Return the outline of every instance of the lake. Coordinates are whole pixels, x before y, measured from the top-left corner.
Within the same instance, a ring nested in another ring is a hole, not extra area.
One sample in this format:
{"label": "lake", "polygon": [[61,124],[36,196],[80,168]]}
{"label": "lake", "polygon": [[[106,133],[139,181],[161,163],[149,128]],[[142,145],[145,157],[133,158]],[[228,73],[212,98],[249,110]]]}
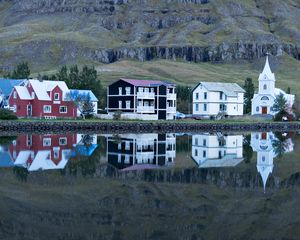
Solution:
{"label": "lake", "polygon": [[300,134],[296,132],[204,133],[190,134],[177,133],[159,134],[155,133],[135,134],[103,134],[99,135],[70,133],[66,134],[34,134],[0,137],[0,239],[125,239],[291,239],[299,239],[300,207]]}

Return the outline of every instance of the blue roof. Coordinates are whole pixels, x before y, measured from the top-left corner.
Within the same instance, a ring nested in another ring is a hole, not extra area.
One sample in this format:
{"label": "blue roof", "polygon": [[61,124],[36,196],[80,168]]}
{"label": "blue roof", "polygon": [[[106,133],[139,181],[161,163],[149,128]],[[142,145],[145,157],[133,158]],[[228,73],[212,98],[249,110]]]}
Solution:
{"label": "blue roof", "polygon": [[95,150],[98,146],[97,144],[93,144],[89,146],[79,145],[78,145],[73,149],[72,154],[73,158],[74,157],[78,155],[83,156],[91,156]]}
{"label": "blue roof", "polygon": [[97,102],[98,100],[97,98],[91,90],[82,90],[74,89],[70,89],[71,93],[74,92],[78,92],[78,94],[82,94],[87,95],[89,94],[92,102]]}
{"label": "blue roof", "polygon": [[6,168],[9,167],[13,167],[14,165],[14,164],[11,158],[9,153],[6,151],[4,152],[0,152],[0,165],[1,169],[2,167]]}
{"label": "blue roof", "polygon": [[18,86],[19,85],[23,82],[24,82],[25,79],[6,79],[0,78],[0,94],[4,94],[5,96],[9,96],[11,92],[14,87],[14,86]]}

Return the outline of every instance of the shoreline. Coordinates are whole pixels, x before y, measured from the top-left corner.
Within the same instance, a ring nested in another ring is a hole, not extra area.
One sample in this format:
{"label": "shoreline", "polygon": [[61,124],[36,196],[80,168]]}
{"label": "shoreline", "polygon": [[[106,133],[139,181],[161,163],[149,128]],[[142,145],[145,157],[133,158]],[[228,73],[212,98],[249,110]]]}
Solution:
{"label": "shoreline", "polygon": [[184,122],[180,120],[176,121],[143,122],[141,121],[66,121],[4,121],[0,121],[0,135],[5,136],[20,133],[18,134],[27,133],[63,133],[67,132],[100,133],[149,133],[153,132],[162,133],[181,133],[204,132],[222,132],[241,131],[245,132],[254,131],[293,131],[300,130],[300,122],[204,122],[198,121]]}

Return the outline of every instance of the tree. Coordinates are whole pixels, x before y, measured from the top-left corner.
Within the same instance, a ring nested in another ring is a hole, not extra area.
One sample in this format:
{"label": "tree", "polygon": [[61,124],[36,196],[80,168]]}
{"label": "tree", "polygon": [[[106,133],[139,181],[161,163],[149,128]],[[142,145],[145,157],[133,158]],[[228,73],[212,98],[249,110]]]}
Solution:
{"label": "tree", "polygon": [[289,94],[291,93],[291,89],[292,88],[288,87],[286,93]]}
{"label": "tree", "polygon": [[251,112],[251,102],[254,95],[254,85],[252,81],[252,78],[247,78],[245,79],[244,88],[245,92],[244,97],[244,113],[248,113]]}
{"label": "tree", "polygon": [[273,111],[279,113],[286,113],[287,111],[288,105],[287,107],[287,102],[283,94],[281,92],[278,96],[277,94],[275,101],[274,99]]}
{"label": "tree", "polygon": [[68,74],[68,70],[67,66],[63,66],[56,75],[57,79],[61,81],[68,82],[69,77]]}
{"label": "tree", "polygon": [[79,70],[77,65],[75,65],[70,68],[70,70],[69,77],[67,83],[67,84],[71,89],[74,88],[74,89],[78,88],[80,76],[79,78]]}
{"label": "tree", "polygon": [[87,116],[92,116],[94,112],[94,106],[91,100],[90,94],[82,94],[77,91],[71,91],[66,97],[73,101],[74,104],[77,108],[81,114],[84,120],[86,117]]}
{"label": "tree", "polygon": [[19,64],[18,63],[17,67],[16,67],[11,75],[9,73],[9,77],[13,78],[14,79],[28,79],[30,75],[30,71],[29,66],[27,62],[23,62]]}

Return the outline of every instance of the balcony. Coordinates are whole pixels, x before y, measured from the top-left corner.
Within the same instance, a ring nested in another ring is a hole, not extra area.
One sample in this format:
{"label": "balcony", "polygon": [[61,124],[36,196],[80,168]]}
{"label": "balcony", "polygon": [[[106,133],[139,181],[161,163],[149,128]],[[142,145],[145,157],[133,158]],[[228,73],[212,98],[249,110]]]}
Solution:
{"label": "balcony", "polygon": [[143,164],[148,163],[152,164],[154,160],[154,153],[152,152],[153,153],[147,152],[137,152],[136,155],[136,159],[138,164]]}
{"label": "balcony", "polygon": [[138,106],[137,109],[137,113],[154,113],[155,111],[154,106]]}
{"label": "balcony", "polygon": [[176,113],[176,107],[167,107],[167,113]]}
{"label": "balcony", "polygon": [[153,92],[137,92],[137,98],[140,99],[155,99],[155,93]]}
{"label": "balcony", "polygon": [[177,94],[175,93],[167,93],[167,99],[170,100],[176,100],[177,96]]}

